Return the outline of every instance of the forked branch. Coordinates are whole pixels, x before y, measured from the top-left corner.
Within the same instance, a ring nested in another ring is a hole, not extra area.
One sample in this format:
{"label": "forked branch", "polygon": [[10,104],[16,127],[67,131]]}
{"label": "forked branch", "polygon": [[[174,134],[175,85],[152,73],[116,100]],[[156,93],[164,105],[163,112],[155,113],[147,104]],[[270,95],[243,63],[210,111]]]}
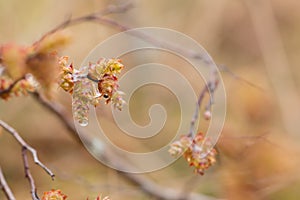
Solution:
{"label": "forked branch", "polygon": [[[30,184],[32,199],[35,200],[39,200],[39,198],[36,191],[36,187],[34,181],[34,180],[30,172],[29,167],[28,158],[26,152],[29,151],[32,155],[34,162],[43,169],[46,173],[50,175],[53,180],[55,175],[54,175],[52,171],[43,164],[39,159],[36,150],[24,141],[24,140],[15,129],[10,126],[6,123],[4,121],[0,120],[0,126],[2,127],[9,133],[13,136],[22,147],[22,154],[25,172],[25,175],[28,180]],[[12,198],[10,191],[6,183],[1,171],[0,172],[0,180],[2,188],[2,189],[8,198],[9,200],[13,200],[15,198]]]}

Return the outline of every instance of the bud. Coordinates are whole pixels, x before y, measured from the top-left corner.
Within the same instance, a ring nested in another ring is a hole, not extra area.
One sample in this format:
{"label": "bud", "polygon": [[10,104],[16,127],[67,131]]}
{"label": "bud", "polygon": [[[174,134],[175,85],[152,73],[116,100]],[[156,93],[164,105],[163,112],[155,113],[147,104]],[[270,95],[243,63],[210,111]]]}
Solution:
{"label": "bud", "polygon": [[207,110],[206,110],[203,115],[205,120],[210,120],[211,118],[211,111]]}
{"label": "bud", "polygon": [[211,145],[210,140],[205,138],[203,134],[200,131],[194,138],[185,135],[180,138],[180,140],[174,142],[171,146],[169,150],[169,152],[172,156],[176,156],[182,154],[182,155],[188,163],[190,166],[194,167],[194,172],[199,173],[197,174],[203,175],[205,170],[206,170],[214,164],[215,164],[217,151],[213,148],[211,148]]}

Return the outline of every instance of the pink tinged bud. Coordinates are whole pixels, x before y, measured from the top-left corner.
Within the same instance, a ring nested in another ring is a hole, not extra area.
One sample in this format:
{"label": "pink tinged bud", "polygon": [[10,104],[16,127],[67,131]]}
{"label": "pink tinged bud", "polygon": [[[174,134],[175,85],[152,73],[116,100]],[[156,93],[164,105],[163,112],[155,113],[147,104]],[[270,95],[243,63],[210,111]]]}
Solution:
{"label": "pink tinged bud", "polygon": [[207,109],[204,113],[204,119],[206,120],[210,120],[211,119],[211,115],[212,115],[210,111],[208,110]]}

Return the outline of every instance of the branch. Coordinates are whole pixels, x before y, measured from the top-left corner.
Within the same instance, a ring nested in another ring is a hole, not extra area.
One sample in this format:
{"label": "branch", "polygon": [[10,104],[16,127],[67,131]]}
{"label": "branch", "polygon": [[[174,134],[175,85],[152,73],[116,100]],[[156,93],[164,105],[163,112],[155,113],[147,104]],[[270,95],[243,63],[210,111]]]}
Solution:
{"label": "branch", "polygon": [[39,159],[37,153],[37,151],[25,142],[22,137],[18,134],[18,132],[6,123],[1,120],[0,121],[0,126],[2,127],[14,137],[22,147],[22,154],[25,172],[26,177],[29,181],[31,190],[32,198],[34,200],[39,200],[39,198],[36,192],[36,188],[34,182],[34,180],[30,172],[29,167],[28,160],[26,152],[27,150],[30,151],[33,157],[34,162],[38,165],[43,169],[50,175],[53,180],[55,175],[54,175],[51,170],[46,167]]}
{"label": "branch", "polygon": [[[4,121],[0,120],[0,126],[2,127],[13,136],[22,147],[22,154],[25,172],[25,175],[28,180],[30,184],[32,199],[35,200],[39,200],[39,197],[38,197],[36,188],[34,182],[34,180],[29,169],[28,159],[27,156],[26,151],[30,151],[32,155],[34,162],[42,168],[45,172],[51,176],[52,180],[53,180],[55,175],[53,174],[51,170],[46,167],[39,159],[37,153],[37,151],[25,142],[23,138],[18,134],[18,132],[6,123]],[[8,197],[9,200],[14,200],[14,198],[12,198]],[[3,181],[1,181],[1,185],[3,186]]]}
{"label": "branch", "polygon": [[199,117],[199,113],[200,109],[201,106],[206,93],[210,93],[210,99],[208,105],[206,106],[206,110],[210,110],[211,107],[213,103],[213,94],[219,82],[219,80],[217,79],[213,80],[210,80],[207,85],[204,86],[199,95],[198,100],[197,102],[195,111],[192,119],[190,123],[190,127],[189,131],[188,136],[194,136],[196,130],[195,129],[195,124]]}
{"label": "branch", "polygon": [[7,184],[7,183],[3,174],[2,171],[1,166],[0,168],[0,187],[3,191],[8,200],[15,200],[15,198],[11,190]]}
{"label": "branch", "polygon": [[31,152],[32,155],[34,160],[35,164],[39,165],[46,173],[50,175],[53,180],[55,176],[50,169],[49,169],[40,161],[38,157],[37,152],[34,148],[27,144],[24,140],[18,133],[18,132],[6,123],[4,121],[0,120],[0,126],[2,127],[13,136],[22,147],[23,148]]}
{"label": "branch", "polygon": [[27,150],[24,146],[22,149],[22,155],[24,167],[25,172],[25,176],[28,180],[30,185],[31,190],[30,191],[33,200],[39,200],[39,198],[37,194],[37,191],[34,180],[31,174],[29,167],[27,155],[26,152]]}

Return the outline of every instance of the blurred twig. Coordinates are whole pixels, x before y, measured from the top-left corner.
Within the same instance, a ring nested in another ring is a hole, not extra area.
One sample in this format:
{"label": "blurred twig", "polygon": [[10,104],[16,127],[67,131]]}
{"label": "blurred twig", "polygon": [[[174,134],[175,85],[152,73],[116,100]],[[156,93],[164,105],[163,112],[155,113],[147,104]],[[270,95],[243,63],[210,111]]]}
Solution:
{"label": "blurred twig", "polygon": [[220,70],[220,71],[228,73],[230,76],[237,80],[242,82],[243,83],[244,83],[249,86],[257,89],[263,92],[265,91],[265,89],[261,87],[256,84],[252,83],[254,82],[249,81],[244,78],[240,76],[239,76],[230,70],[227,66],[223,65],[218,65],[218,66]]}
{"label": "blurred twig", "polygon": [[3,174],[2,171],[1,166],[0,169],[0,187],[4,193],[8,200],[15,200],[15,198],[10,188],[7,183]]}

